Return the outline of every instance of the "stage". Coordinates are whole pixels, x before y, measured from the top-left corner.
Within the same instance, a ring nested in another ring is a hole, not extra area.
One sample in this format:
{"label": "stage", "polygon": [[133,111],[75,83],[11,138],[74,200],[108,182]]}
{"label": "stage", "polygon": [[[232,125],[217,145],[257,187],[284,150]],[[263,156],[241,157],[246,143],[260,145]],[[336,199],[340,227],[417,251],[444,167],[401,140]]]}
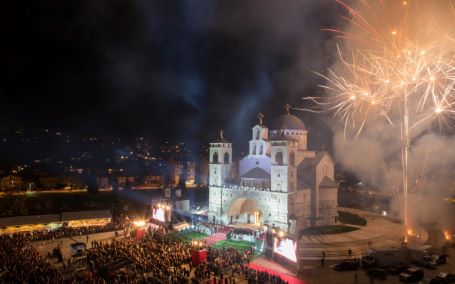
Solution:
{"label": "stage", "polygon": [[226,225],[226,227],[235,228],[241,228],[253,230],[259,231],[263,230],[263,226],[260,224],[238,223],[234,223],[236,224],[230,224]]}

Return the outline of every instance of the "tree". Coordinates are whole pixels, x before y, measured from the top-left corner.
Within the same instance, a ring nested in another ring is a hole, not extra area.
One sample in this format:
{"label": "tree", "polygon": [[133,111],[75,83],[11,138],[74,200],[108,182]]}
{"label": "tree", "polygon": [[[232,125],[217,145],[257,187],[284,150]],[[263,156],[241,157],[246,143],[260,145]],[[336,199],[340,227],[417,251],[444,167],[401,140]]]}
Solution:
{"label": "tree", "polygon": [[178,187],[180,187],[182,189],[186,189],[186,185],[187,175],[188,168],[187,163],[183,163],[182,170],[179,177]]}
{"label": "tree", "polygon": [[131,191],[131,186],[130,182],[128,178],[127,177],[125,183],[124,187],[124,191]]}
{"label": "tree", "polygon": [[90,193],[95,194],[97,193],[99,189],[97,180],[95,175],[93,174],[87,174],[85,178],[85,183],[87,187],[87,191]]}
{"label": "tree", "polygon": [[111,183],[113,192],[117,192],[119,191],[119,187],[118,178],[115,176],[111,176]]}

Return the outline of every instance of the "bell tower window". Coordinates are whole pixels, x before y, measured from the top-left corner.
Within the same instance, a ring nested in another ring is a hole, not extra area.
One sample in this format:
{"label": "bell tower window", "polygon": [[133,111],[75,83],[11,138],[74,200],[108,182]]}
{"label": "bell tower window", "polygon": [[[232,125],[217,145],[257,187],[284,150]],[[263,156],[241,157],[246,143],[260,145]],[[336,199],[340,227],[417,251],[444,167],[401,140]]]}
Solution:
{"label": "bell tower window", "polygon": [[283,153],[280,151],[278,151],[275,155],[275,163],[278,165],[283,165]]}
{"label": "bell tower window", "polygon": [[228,153],[225,153],[224,156],[224,164],[229,164],[230,160],[229,158],[230,158]]}

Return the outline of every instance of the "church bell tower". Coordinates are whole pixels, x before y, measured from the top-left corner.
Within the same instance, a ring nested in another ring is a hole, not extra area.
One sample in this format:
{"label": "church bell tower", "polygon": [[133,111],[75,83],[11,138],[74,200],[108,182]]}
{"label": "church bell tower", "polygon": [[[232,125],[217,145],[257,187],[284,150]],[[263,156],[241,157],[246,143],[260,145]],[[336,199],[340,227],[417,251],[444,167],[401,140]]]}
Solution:
{"label": "church bell tower", "polygon": [[231,174],[232,156],[232,143],[224,138],[224,131],[220,130],[219,134],[219,138],[214,140],[210,144],[209,155],[210,153],[209,162],[209,185],[218,186],[222,186],[227,178],[229,178]]}

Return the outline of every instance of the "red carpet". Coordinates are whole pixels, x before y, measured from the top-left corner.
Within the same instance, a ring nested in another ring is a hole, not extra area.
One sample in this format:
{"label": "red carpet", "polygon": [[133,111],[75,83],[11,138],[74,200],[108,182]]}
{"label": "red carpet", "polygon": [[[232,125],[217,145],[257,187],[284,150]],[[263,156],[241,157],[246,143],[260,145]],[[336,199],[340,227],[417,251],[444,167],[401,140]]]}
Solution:
{"label": "red carpet", "polygon": [[233,229],[227,226],[225,226],[221,231],[220,229],[220,233],[225,233],[226,234],[232,230]]}
{"label": "red carpet", "polygon": [[307,282],[303,281],[303,280],[293,276],[282,273],[260,265],[252,263],[251,262],[248,266],[253,269],[260,271],[266,271],[270,274],[278,276],[282,279],[290,284],[307,284]]}
{"label": "red carpet", "polygon": [[231,230],[231,228],[225,227],[223,229],[216,233],[205,238],[205,242],[206,242],[208,246],[210,246],[222,240],[225,240],[226,238],[227,233]]}
{"label": "red carpet", "polygon": [[205,238],[205,242],[210,246],[214,244],[219,241],[227,239],[226,238],[226,234],[224,233],[216,233],[216,234],[209,236]]}

